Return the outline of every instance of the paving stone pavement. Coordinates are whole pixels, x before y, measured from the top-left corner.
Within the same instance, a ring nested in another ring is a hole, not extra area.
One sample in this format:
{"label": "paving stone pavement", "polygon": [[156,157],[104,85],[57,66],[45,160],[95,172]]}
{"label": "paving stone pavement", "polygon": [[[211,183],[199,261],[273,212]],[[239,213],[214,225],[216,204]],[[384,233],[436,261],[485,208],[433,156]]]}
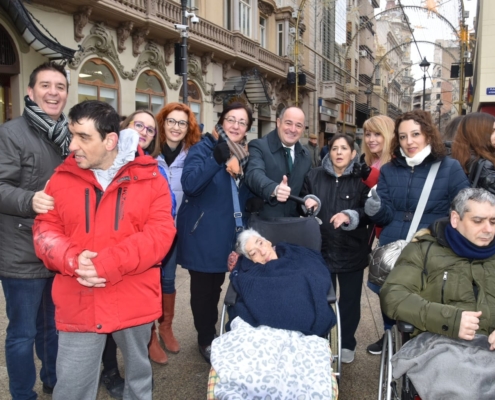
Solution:
{"label": "paving stone pavement", "polygon": [[[193,400],[204,400],[206,396],[206,389],[209,370],[209,366],[200,355],[197,348],[196,336],[189,304],[189,275],[187,271],[179,267],[177,271],[176,286],[177,292],[176,315],[174,321],[174,331],[181,345],[181,351],[177,355],[169,354],[169,361],[167,365],[163,366],[152,363],[155,387],[152,399]],[[339,400],[351,400],[372,399],[377,397],[379,370],[379,356],[374,356],[367,354],[366,349],[367,345],[377,340],[383,333],[378,297],[367,288],[364,282],[361,303],[361,321],[356,335],[358,343],[355,360],[352,364],[343,365]],[[4,351],[5,334],[7,322],[3,292],[0,297],[0,400],[10,399]],[[39,400],[49,400],[51,396],[43,394],[39,377],[35,389],[39,395]],[[97,400],[111,400],[104,388],[100,387]],[[123,376],[123,362],[119,351],[119,365]],[[36,360],[38,372],[41,364]],[[225,293],[226,284],[222,293]]]}

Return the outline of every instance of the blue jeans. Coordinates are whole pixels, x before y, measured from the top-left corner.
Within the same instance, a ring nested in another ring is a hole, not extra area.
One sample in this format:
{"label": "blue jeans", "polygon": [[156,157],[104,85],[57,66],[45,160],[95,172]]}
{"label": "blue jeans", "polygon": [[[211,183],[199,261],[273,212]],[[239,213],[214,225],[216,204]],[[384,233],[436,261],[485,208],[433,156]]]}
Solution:
{"label": "blue jeans", "polygon": [[173,243],[171,248],[166,256],[162,262],[161,273],[161,277],[162,293],[167,294],[173,294],[175,291],[175,282],[177,263],[176,264],[177,250],[177,235]]}
{"label": "blue jeans", "polygon": [[54,387],[56,383],[56,361],[58,346],[58,338],[55,323],[55,308],[51,294],[53,278],[39,279],[25,279],[3,278],[1,280],[6,302],[6,312],[9,321],[5,343],[5,353],[9,382],[9,387],[13,400],[27,400],[36,399],[37,395],[33,390],[36,379],[36,370],[34,362],[33,344],[36,350],[36,354],[42,363],[40,374],[41,382],[50,387]]}

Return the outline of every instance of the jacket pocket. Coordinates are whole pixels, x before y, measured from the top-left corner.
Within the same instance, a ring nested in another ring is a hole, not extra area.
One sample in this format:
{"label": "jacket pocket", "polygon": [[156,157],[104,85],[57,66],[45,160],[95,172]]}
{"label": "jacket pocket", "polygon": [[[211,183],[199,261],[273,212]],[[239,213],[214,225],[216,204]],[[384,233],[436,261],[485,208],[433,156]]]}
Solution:
{"label": "jacket pocket", "polygon": [[337,204],[337,207],[341,209],[335,211],[338,212],[342,211],[346,209],[351,209],[356,207],[355,203],[356,204],[359,204],[359,200],[360,200],[358,193],[354,191],[349,191],[344,189],[344,190],[339,192],[339,204]]}
{"label": "jacket pocket", "polygon": [[204,215],[204,211],[203,210],[194,224],[190,232],[190,234],[193,234],[195,230],[196,230],[199,225],[200,222]]}

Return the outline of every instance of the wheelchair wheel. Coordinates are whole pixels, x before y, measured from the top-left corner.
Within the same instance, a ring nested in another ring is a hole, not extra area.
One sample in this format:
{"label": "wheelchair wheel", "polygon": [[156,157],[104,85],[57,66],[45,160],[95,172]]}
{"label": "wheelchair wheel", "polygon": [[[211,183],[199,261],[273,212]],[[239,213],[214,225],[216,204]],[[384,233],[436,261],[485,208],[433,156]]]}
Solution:
{"label": "wheelchair wheel", "polygon": [[384,335],[380,367],[379,389],[378,396],[378,400],[391,400],[392,392],[392,374],[391,363],[390,361],[393,355],[394,347],[394,342],[391,330],[386,330]]}
{"label": "wheelchair wheel", "polygon": [[[392,326],[393,353],[391,356],[400,350],[403,344],[403,334],[399,330],[397,325]],[[396,380],[391,381],[390,386],[391,384],[392,394],[394,399],[404,399],[403,395],[402,390],[404,382],[403,377]],[[391,362],[390,367],[391,369]]]}
{"label": "wheelchair wheel", "polygon": [[337,382],[340,383],[341,373],[341,347],[340,316],[338,302],[331,305],[333,309],[337,318],[337,322],[335,326],[330,330],[328,337],[333,359],[331,367],[337,379]]}

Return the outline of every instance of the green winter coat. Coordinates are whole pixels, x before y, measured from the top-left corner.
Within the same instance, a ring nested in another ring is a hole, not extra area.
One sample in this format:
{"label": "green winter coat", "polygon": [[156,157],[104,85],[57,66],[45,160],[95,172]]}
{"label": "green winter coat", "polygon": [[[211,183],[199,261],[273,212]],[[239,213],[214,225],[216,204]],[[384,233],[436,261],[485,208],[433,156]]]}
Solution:
{"label": "green winter coat", "polygon": [[445,225],[450,222],[446,218],[436,221],[433,225],[432,232],[419,237],[419,241],[407,245],[380,291],[381,308],[388,317],[410,323],[416,327],[414,336],[424,331],[445,335],[452,338],[458,338],[459,329],[462,311],[483,311],[480,320],[478,334],[489,335],[495,328],[495,256],[482,260],[470,260],[457,256],[448,245],[444,235]]}

